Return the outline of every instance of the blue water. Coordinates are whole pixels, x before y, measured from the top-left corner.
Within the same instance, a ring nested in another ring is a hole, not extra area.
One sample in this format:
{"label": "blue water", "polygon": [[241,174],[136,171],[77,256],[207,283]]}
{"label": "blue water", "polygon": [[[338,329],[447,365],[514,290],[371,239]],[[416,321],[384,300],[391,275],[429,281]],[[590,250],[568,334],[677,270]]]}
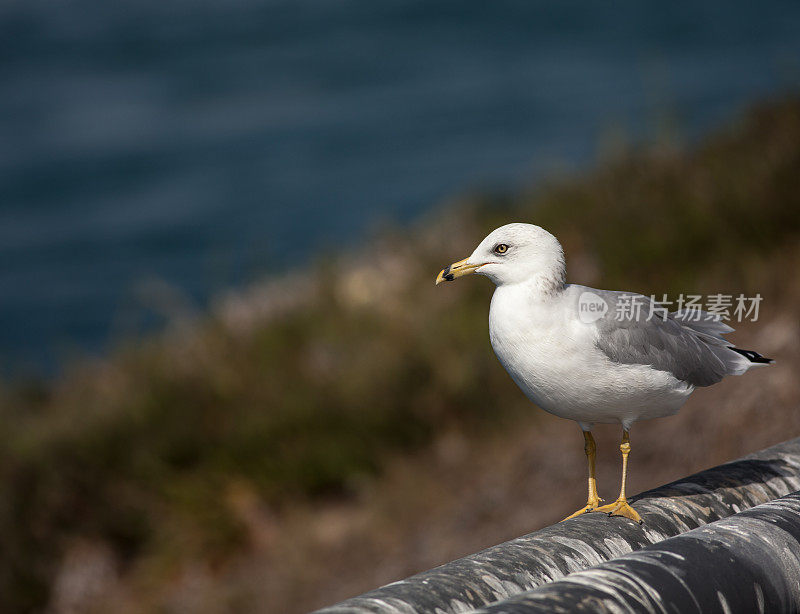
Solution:
{"label": "blue water", "polygon": [[155,279],[167,282],[199,309],[212,294],[270,272],[301,265],[323,249],[351,244],[379,222],[411,220],[444,198],[470,188],[528,182],[558,164],[580,166],[592,161],[604,134],[619,128],[635,139],[652,138],[659,116],[672,115],[681,133],[691,139],[724,121],[751,100],[795,87],[800,81],[800,2],[765,3],[441,1],[230,0],[214,3],[179,0],[62,1],[10,0],[0,8],[0,362],[7,372],[48,371],[75,351],[101,352],[111,340],[148,324],[155,297],[142,284]]}

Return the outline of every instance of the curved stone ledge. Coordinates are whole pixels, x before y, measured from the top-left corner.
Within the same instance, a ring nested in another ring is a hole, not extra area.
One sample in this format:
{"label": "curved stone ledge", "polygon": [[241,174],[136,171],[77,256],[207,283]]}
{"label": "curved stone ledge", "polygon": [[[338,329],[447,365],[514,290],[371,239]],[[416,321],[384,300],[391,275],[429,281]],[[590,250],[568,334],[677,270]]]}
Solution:
{"label": "curved stone ledge", "polygon": [[683,614],[721,612],[728,614],[760,612],[793,613],[800,611],[800,492],[763,504],[730,517],[570,575],[565,578],[477,610],[475,614],[600,613],[646,613],[679,612]]}
{"label": "curved stone ledge", "polygon": [[428,612],[440,614],[468,612],[522,593],[564,577],[568,574],[594,566],[786,495],[800,489],[800,437],[635,496],[632,500],[644,521],[643,527],[623,518],[594,514],[586,514],[437,567],[318,611],[325,614],[405,614]]}

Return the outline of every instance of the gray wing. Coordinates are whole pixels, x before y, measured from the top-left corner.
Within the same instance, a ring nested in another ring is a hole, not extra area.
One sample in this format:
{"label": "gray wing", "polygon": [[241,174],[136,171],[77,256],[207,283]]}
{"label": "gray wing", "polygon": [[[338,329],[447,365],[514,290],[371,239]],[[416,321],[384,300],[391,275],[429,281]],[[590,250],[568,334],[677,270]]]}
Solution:
{"label": "gray wing", "polygon": [[[721,335],[734,330],[705,313],[702,320],[695,321],[690,314],[674,312],[665,317],[658,309],[651,318],[651,299],[634,293],[591,290],[607,302],[609,309],[596,323],[598,331],[597,347],[616,363],[648,365],[655,369],[669,372],[678,379],[696,386],[708,386],[721,380],[724,376],[739,371],[740,356],[729,349],[730,344]],[[631,297],[635,297],[636,304],[641,306],[639,310],[626,311],[625,306],[631,302]],[[622,312],[628,317],[619,317]]]}

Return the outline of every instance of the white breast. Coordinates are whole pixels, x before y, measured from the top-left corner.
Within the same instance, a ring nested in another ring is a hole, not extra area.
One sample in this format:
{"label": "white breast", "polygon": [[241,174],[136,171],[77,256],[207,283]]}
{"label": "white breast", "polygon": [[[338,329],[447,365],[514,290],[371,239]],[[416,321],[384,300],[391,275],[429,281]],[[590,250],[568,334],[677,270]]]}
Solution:
{"label": "white breast", "polygon": [[693,389],[670,374],[641,365],[622,365],[613,363],[595,345],[596,327],[580,321],[574,308],[576,302],[571,285],[557,294],[544,296],[523,285],[505,285],[497,288],[492,298],[490,313],[490,337],[492,346],[501,363],[528,398],[548,412],[589,425],[595,422],[621,422],[628,427],[633,421],[670,415],[679,409]]}

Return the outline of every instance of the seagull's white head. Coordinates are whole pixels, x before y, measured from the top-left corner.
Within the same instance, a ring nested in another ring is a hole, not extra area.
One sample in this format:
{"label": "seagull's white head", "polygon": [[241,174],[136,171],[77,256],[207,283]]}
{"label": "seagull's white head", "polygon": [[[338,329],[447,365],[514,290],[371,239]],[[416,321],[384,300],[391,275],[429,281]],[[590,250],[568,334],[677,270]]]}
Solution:
{"label": "seagull's white head", "polygon": [[545,292],[557,291],[564,286],[566,273],[563,249],[555,236],[538,226],[522,223],[511,223],[498,228],[490,233],[478,246],[468,258],[452,264],[441,271],[436,280],[437,285],[443,281],[452,281],[459,277],[473,273],[486,276],[498,286],[522,283],[532,283]]}

